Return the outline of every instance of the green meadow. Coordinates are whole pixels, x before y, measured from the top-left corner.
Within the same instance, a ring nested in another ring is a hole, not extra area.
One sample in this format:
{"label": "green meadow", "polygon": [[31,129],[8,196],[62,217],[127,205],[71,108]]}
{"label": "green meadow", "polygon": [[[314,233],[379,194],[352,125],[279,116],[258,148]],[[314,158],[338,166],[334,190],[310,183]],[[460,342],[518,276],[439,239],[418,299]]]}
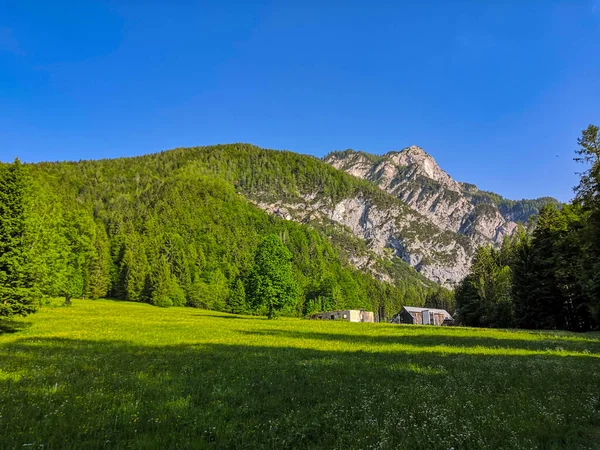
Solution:
{"label": "green meadow", "polygon": [[29,318],[0,322],[0,448],[64,449],[219,448],[460,449],[541,448],[600,449],[600,333],[536,332],[315,321],[285,318],[274,320],[184,308],[162,309],[139,303],[75,300],[71,308],[46,306]]}

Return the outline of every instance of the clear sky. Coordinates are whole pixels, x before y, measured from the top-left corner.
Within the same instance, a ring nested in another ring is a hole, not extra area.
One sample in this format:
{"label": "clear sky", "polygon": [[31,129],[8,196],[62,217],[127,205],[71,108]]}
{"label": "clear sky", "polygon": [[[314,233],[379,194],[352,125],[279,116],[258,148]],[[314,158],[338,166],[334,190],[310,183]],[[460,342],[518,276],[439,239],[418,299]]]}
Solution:
{"label": "clear sky", "polygon": [[351,148],[380,153],[416,144],[428,151],[451,176],[514,199],[550,195],[566,202],[577,179],[572,158],[579,132],[590,123],[600,124],[600,0],[394,1],[311,0],[211,2],[173,0],[12,2],[0,0],[0,161],[19,157],[25,161],[84,159],[136,155],[177,147],[242,142],[322,156],[332,150]]}

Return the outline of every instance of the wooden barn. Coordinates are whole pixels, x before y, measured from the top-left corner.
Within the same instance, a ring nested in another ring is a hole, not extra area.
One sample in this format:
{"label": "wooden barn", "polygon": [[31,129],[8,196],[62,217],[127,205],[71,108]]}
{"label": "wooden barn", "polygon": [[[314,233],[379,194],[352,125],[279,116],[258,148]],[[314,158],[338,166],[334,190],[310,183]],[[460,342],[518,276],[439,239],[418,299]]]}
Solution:
{"label": "wooden barn", "polygon": [[442,325],[453,321],[452,317],[446,310],[431,308],[424,308],[404,306],[399,313],[398,313],[392,318],[391,323],[402,324]]}
{"label": "wooden barn", "polygon": [[316,313],[311,315],[309,319],[326,320],[341,320],[353,322],[375,322],[375,318],[374,313],[370,311],[360,310],[338,310],[336,311],[332,311]]}

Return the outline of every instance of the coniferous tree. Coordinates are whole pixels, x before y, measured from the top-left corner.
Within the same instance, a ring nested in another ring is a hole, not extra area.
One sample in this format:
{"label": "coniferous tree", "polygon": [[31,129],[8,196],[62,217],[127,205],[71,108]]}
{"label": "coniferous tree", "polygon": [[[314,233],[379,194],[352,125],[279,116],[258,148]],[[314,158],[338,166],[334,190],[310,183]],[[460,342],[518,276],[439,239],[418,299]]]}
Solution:
{"label": "coniferous tree", "polygon": [[532,249],[530,270],[532,275],[527,286],[531,293],[532,303],[529,310],[530,317],[523,317],[524,322],[530,324],[532,328],[568,329],[568,318],[569,311],[568,298],[559,278],[558,266],[562,258],[568,256],[560,251],[559,244],[568,231],[565,217],[562,211],[552,205],[548,205],[541,210],[537,225],[532,238],[533,245]]}
{"label": "coniferous tree", "polygon": [[583,238],[585,252],[582,256],[585,260],[582,273],[584,280],[586,292],[589,297],[589,302],[593,311],[595,324],[600,324],[600,137],[599,126],[589,125],[587,129],[582,131],[582,135],[578,140],[579,147],[575,160],[586,165],[587,169],[581,174],[580,182],[575,188],[575,202],[581,205],[586,218],[584,226],[581,231]]}
{"label": "coniferous tree", "polygon": [[448,290],[441,287],[434,289],[430,290],[426,295],[425,300],[424,307],[443,309],[447,311],[453,316],[455,309],[455,302],[454,295],[453,291]]}
{"label": "coniferous tree", "polygon": [[248,306],[245,289],[242,280],[238,278],[235,282],[233,288],[229,291],[229,295],[227,300],[227,304],[229,312],[236,314],[244,314],[248,313]]}
{"label": "coniferous tree", "polygon": [[152,304],[161,307],[168,307],[173,306],[173,301],[171,297],[172,293],[172,287],[171,272],[166,258],[163,255],[156,264],[151,278],[152,288],[151,300]]}
{"label": "coniferous tree", "polygon": [[102,223],[96,223],[93,240],[93,248],[90,255],[85,286],[85,292],[88,297],[95,299],[103,297],[107,295],[110,285],[110,250],[109,243],[105,228]]}
{"label": "coniferous tree", "polygon": [[522,229],[516,233],[513,251],[512,270],[513,268],[513,282],[511,291],[515,312],[515,321],[517,326],[524,328],[536,328],[537,305],[537,301],[531,287],[536,281],[533,251],[533,245],[531,236]]}
{"label": "coniferous tree", "polygon": [[37,302],[31,264],[26,245],[26,220],[25,215],[27,188],[25,170],[17,158],[13,164],[0,166],[0,317],[10,317],[14,315],[26,315],[36,311]]}
{"label": "coniferous tree", "polygon": [[228,295],[227,279],[225,277],[223,273],[220,269],[215,269],[211,275],[210,280],[209,287],[212,299],[211,301],[212,305],[212,309],[219,311],[226,311],[226,302]]}

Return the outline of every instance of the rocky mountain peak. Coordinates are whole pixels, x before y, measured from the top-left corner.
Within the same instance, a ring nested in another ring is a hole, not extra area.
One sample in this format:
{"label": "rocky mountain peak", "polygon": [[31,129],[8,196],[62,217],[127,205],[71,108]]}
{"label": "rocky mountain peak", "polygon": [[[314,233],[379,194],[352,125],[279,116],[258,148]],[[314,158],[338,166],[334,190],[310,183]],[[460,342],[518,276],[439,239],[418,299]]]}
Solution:
{"label": "rocky mountain peak", "polygon": [[431,156],[422,148],[416,145],[412,145],[410,146],[405,148],[400,151],[399,153],[401,153],[415,157],[427,157],[431,158]]}
{"label": "rocky mountain peak", "polygon": [[424,176],[437,182],[446,188],[460,193],[462,187],[456,182],[444,171],[439,167],[434,158],[419,146],[413,145],[398,152],[390,152],[384,156],[398,166],[409,167],[414,175]]}

